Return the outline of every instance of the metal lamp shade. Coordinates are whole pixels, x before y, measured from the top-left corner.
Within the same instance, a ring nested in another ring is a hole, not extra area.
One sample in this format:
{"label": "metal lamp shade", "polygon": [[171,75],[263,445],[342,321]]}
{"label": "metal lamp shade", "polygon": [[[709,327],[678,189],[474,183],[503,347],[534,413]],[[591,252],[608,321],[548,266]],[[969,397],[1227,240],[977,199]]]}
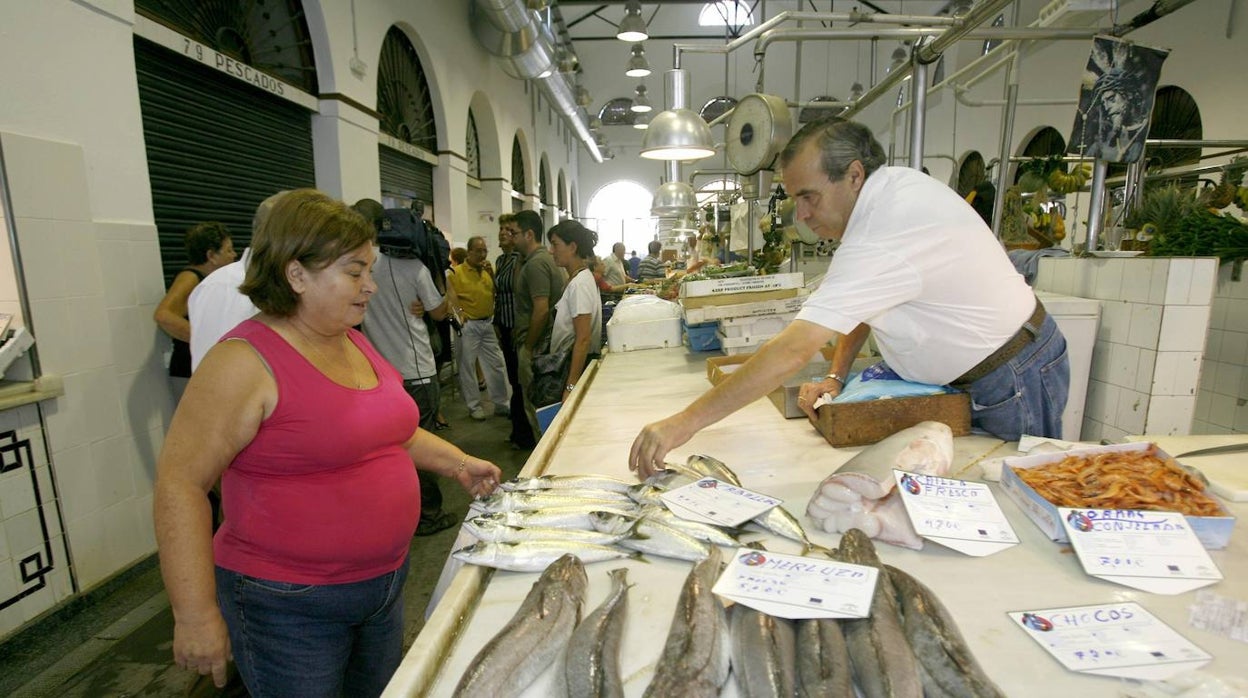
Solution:
{"label": "metal lamp shade", "polygon": [[651,211],[652,215],[666,218],[683,216],[695,212],[698,208],[696,196],[692,187],[688,183],[679,181],[669,181],[660,186],[653,197]]}
{"label": "metal lamp shade", "polygon": [[698,114],[688,109],[673,109],[662,112],[653,118],[644,136],[641,152],[641,156],[648,159],[685,161],[701,159],[713,155],[715,151],[709,126]]}

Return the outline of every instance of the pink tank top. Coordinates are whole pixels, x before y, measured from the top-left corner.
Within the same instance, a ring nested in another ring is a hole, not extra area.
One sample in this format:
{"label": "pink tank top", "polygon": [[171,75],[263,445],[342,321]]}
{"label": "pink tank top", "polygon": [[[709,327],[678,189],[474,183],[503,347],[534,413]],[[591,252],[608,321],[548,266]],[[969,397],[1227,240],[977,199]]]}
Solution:
{"label": "pink tank top", "polygon": [[419,425],[418,407],[403,387],[399,373],[381,357],[363,335],[353,330],[347,336],[366,356],[380,380],[375,388],[359,390],[341,386],[323,375],[278,334],[257,320],[246,320],[222,339],[243,339],[263,357],[277,382],[278,403],[250,443],[238,454],[222,476],[222,495],[225,520],[213,539],[216,565],[245,575],[300,584],[339,584],[365,580],[393,571],[403,562],[419,519],[420,499],[417,471],[403,447]]}

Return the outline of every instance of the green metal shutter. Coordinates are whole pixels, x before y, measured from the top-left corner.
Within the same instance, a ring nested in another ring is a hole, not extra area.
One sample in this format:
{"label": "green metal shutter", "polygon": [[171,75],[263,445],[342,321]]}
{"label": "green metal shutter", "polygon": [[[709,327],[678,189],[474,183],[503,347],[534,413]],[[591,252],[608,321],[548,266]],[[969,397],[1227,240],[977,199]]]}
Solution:
{"label": "green metal shutter", "polygon": [[380,187],[383,195],[394,195],[412,199],[418,199],[430,206],[433,201],[433,166],[424,161],[383,145],[379,145]]}
{"label": "green metal shutter", "polygon": [[239,251],[250,242],[252,217],[259,202],[281,190],[315,186],[310,111],[182,57],[173,52],[138,37],[134,38],[140,100],[152,196],[166,285],[187,263],[184,241],[185,231],[197,222],[216,220],[227,226]]}

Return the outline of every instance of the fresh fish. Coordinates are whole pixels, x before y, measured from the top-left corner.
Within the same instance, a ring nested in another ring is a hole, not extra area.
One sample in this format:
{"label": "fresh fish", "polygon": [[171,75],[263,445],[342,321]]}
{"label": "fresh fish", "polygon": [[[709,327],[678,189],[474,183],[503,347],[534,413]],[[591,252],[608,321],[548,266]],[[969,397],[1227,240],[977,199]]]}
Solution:
{"label": "fresh fish", "polygon": [[697,479],[704,477],[713,477],[722,481],[741,487],[741,482],[737,475],[724,463],[707,455],[691,455],[686,462],[687,467],[700,475]]}
{"label": "fresh fish", "polygon": [[704,559],[711,553],[709,545],[680,530],[646,518],[636,519],[604,512],[596,512],[590,516],[595,530],[617,534],[627,534],[617,542],[619,546],[643,553],[696,562]]}
{"label": "fresh fish", "polygon": [[564,665],[564,676],[566,695],[576,698],[622,698],[624,694],[619,663],[621,639],[626,616],[629,585],[626,580],[627,568],[620,568],[610,571],[613,582],[613,592],[601,605],[581,622],[573,633],[567,647]]}
{"label": "fresh fish", "polygon": [[625,558],[638,558],[640,553],[616,547],[583,543],[552,541],[529,541],[521,543],[501,543],[479,542],[465,547],[452,553],[453,557],[467,563],[511,571],[528,572],[541,571],[564,555],[573,554],[585,563]]}
{"label": "fresh fish", "polygon": [[800,522],[781,505],[777,505],[750,521],[752,523],[776,535],[803,543],[807,550],[815,549],[822,550],[827,550],[811,542]]}
{"label": "fresh fish", "polygon": [[664,507],[643,507],[640,513],[641,517],[678,529],[702,541],[724,547],[739,547],[742,543],[733,533],[720,527],[705,523],[681,518]]}
{"label": "fresh fish", "polygon": [[661,496],[665,490],[655,486],[644,483],[640,483],[629,488],[628,494],[629,498],[640,506],[664,506]]}
{"label": "fresh fish", "polygon": [[[894,589],[902,614],[904,631],[927,677],[944,693],[950,696],[1001,697],[1005,695],[985,673],[966,644],[952,616],[930,588],[902,570],[886,565],[885,569]],[[932,686],[924,685],[930,696],[934,691]]]}
{"label": "fresh fish", "polygon": [[661,490],[669,490],[695,482],[703,476],[689,469],[681,470],[673,469],[673,464],[665,464],[665,469],[656,472],[645,480],[642,484],[650,485]]}
{"label": "fresh fish", "polygon": [[520,527],[503,524],[486,516],[467,520],[464,525],[465,529],[479,540],[488,542],[505,543],[516,543],[530,541],[566,541],[604,545],[612,545],[628,534],[615,534],[569,528],[543,527]]}
{"label": "fresh fish", "polygon": [[953,440],[951,429],[943,423],[928,421],[900,431],[861,451],[822,482],[808,504],[807,513],[823,530],[832,533],[846,531],[852,528],[860,529],[870,537],[892,544],[920,550],[924,542],[914,530],[896,489],[893,468],[930,475],[945,476],[952,470]]}
{"label": "fresh fish", "polygon": [[866,698],[923,698],[923,689],[918,662],[902,628],[902,623],[888,575],[882,568],[870,539],[859,529],[851,529],[843,534],[836,558],[846,562],[875,567],[881,570],[872,600],[869,618],[841,621],[849,651],[856,685]]}
{"label": "fresh fish", "polygon": [[458,698],[500,698],[520,695],[553,660],[562,653],[580,618],[587,584],[587,577],[581,560],[570,554],[559,558],[547,566],[509,622],[479,651],[460,680],[454,694]]}
{"label": "fresh fish", "polygon": [[798,697],[803,698],[831,698],[852,697],[854,693],[849,652],[840,622],[835,619],[806,619],[798,622],[797,633],[797,653],[796,668],[798,680]]}
{"label": "fresh fish", "polygon": [[791,698],[795,691],[796,647],[795,627],[792,621],[772,616],[738,603],[730,611],[731,662],[738,689],[744,698],[782,697]]}
{"label": "fresh fish", "polygon": [[594,531],[589,515],[596,511],[603,511],[637,517],[639,510],[633,502],[622,503],[602,504],[559,507],[552,507],[542,510],[501,512],[476,516],[472,520],[492,520],[506,525],[522,527],[563,527]]}
{"label": "fresh fish", "polygon": [[508,491],[559,490],[564,489],[589,490],[598,490],[618,492],[626,492],[634,483],[606,476],[588,475],[545,475],[536,477],[524,478],[517,478],[501,483],[501,490]]}
{"label": "fresh fish", "polygon": [[604,504],[632,504],[626,492],[613,492],[602,490],[580,490],[564,489],[509,492],[498,492],[483,498],[473,500],[470,505],[471,510],[489,513],[495,513],[505,511],[527,511],[558,507]]}
{"label": "fresh fish", "polygon": [[730,644],[725,611],[711,590],[720,570],[721,557],[718,548],[712,547],[708,558],[694,565],[683,586],[661,657],[656,666],[652,680],[643,695],[647,697],[666,698],[677,696],[684,698],[712,698],[717,696],[728,676],[730,664]]}

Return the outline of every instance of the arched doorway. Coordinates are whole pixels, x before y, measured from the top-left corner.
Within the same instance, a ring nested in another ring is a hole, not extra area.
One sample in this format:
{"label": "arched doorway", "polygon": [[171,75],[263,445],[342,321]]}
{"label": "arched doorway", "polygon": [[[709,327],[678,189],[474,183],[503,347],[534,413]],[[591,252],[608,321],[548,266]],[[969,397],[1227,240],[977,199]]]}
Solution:
{"label": "arched doorway", "polygon": [[609,253],[614,242],[623,242],[627,251],[637,251],[642,257],[646,253],[647,245],[655,236],[655,221],[651,216],[638,217],[638,212],[649,211],[654,193],[634,181],[620,180],[605,185],[591,196],[585,209],[585,225],[599,233],[599,244],[594,252],[600,256]]}
{"label": "arched doorway", "polygon": [[428,81],[414,46],[399,27],[393,25],[387,32],[382,45],[377,77],[377,108],[381,133],[379,148],[380,181],[383,203],[388,207],[405,207],[417,199],[425,204],[425,218],[433,219],[433,177],[436,164],[437,133]]}

